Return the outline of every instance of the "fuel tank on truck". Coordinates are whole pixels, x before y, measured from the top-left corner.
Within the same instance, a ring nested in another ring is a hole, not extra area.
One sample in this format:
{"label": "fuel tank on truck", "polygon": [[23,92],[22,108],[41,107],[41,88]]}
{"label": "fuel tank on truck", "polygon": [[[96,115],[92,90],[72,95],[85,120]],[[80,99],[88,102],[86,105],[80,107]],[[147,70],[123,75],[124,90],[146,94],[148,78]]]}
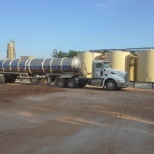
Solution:
{"label": "fuel tank on truck", "polygon": [[81,63],[79,59],[77,58],[47,58],[43,59],[31,59],[29,62],[29,68],[28,72],[33,75],[39,74],[39,75],[47,73],[51,73],[55,74],[57,73],[59,74],[69,72],[78,72],[80,67],[81,67]]}
{"label": "fuel tank on truck", "polygon": [[9,72],[25,72],[29,74],[30,75],[43,75],[46,73],[51,73],[56,74],[56,73],[60,74],[70,72],[79,72],[81,66],[81,62],[79,58],[42,58],[23,58],[19,59],[8,59],[0,60],[0,71]]}

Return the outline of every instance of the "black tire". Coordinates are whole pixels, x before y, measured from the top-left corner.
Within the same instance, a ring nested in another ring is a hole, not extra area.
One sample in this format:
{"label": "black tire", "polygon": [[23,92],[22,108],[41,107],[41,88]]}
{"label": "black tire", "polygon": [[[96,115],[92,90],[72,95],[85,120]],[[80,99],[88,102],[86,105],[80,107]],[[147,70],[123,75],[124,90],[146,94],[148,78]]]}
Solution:
{"label": "black tire", "polygon": [[87,83],[86,79],[80,78],[79,80],[78,87],[81,88],[85,87]]}
{"label": "black tire", "polygon": [[12,77],[12,78],[9,79],[9,83],[15,83],[15,81],[16,79]]}
{"label": "black tire", "polygon": [[6,76],[5,81],[5,83],[14,83],[16,79],[12,78],[7,78]]}
{"label": "black tire", "polygon": [[77,84],[74,78],[72,78],[67,81],[67,86],[70,88],[76,88],[77,86]]}
{"label": "black tire", "polygon": [[63,88],[67,87],[66,86],[66,79],[62,78],[59,78],[57,82],[58,87]]}
{"label": "black tire", "polygon": [[117,86],[115,81],[113,80],[108,80],[106,83],[106,89],[112,91],[117,89]]}
{"label": "black tire", "polygon": [[80,88],[82,88],[86,86],[86,83],[79,83],[78,86]]}

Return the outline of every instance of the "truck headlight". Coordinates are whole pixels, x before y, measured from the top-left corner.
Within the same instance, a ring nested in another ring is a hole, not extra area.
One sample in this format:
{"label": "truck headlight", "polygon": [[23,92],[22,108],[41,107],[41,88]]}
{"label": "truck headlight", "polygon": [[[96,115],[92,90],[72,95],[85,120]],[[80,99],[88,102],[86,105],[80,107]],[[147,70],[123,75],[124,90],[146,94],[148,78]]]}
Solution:
{"label": "truck headlight", "polygon": [[121,83],[125,81],[122,80],[117,80],[117,82]]}

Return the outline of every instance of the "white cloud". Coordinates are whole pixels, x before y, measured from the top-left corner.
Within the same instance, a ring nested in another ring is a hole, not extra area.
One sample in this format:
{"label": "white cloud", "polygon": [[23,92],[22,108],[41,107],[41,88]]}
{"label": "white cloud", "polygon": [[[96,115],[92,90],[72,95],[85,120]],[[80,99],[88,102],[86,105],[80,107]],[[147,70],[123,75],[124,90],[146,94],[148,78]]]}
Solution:
{"label": "white cloud", "polygon": [[107,7],[107,5],[102,4],[98,4],[97,7],[104,9],[108,8]]}

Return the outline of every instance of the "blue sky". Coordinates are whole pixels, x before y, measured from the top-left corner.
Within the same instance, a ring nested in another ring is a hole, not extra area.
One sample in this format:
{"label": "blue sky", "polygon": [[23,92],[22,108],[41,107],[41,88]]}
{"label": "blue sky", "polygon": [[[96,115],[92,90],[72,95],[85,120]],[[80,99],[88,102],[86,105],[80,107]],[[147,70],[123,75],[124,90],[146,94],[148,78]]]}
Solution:
{"label": "blue sky", "polygon": [[70,50],[90,50],[112,48],[148,47],[154,46],[154,0],[0,0],[0,58],[6,57],[7,44],[11,39],[15,41],[17,59],[21,56],[33,56],[40,58],[50,57],[52,53],[53,49],[61,50],[66,52]]}

